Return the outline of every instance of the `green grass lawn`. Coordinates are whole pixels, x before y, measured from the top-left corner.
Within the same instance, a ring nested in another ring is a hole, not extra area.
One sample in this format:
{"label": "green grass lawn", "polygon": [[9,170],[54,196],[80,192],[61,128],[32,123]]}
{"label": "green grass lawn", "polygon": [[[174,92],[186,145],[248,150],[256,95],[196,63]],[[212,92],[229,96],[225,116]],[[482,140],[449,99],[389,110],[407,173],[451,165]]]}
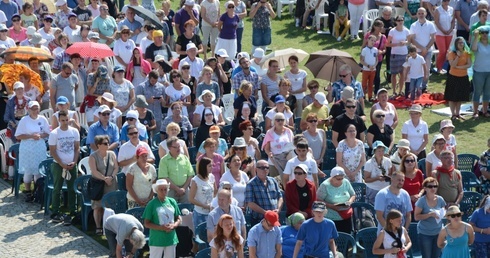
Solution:
{"label": "green grass lawn", "polygon": [[[282,49],[291,47],[301,49],[309,53],[334,48],[348,52],[359,62],[362,40],[358,39],[353,41],[347,40],[338,43],[332,35],[323,35],[317,34],[315,30],[303,30],[294,26],[294,17],[287,12],[287,8],[284,7],[281,20],[277,18],[272,21],[272,34],[273,32],[272,44],[268,47],[274,50]],[[486,148],[487,140],[490,136],[490,119],[486,118],[480,118],[476,120],[468,118],[466,121],[454,121],[455,129],[453,133],[456,137],[458,145],[458,153],[471,153],[479,155]],[[448,118],[431,113],[430,110],[445,107],[444,105],[438,105],[424,110],[422,119],[428,123],[429,127],[429,140],[431,141],[434,134],[438,133],[439,129],[439,122],[444,119]],[[429,82],[429,91],[434,92],[444,92],[446,77],[445,75],[431,75]],[[245,28],[242,43],[243,47],[243,51],[251,51],[252,25],[251,20],[247,18],[245,22]],[[408,120],[409,116],[407,111],[398,109],[400,125],[396,130],[396,143],[401,137],[401,123]],[[366,108],[365,112],[368,113],[372,104],[366,103]],[[309,71],[304,65],[307,59],[301,62],[302,69]],[[323,80],[319,80],[322,85],[325,86],[330,82]],[[382,86],[385,82],[384,78],[381,78]],[[314,79],[310,73],[308,79]],[[370,121],[367,121],[366,127],[370,125]],[[356,79],[361,80],[360,75]],[[175,1],[172,6],[176,6]]]}

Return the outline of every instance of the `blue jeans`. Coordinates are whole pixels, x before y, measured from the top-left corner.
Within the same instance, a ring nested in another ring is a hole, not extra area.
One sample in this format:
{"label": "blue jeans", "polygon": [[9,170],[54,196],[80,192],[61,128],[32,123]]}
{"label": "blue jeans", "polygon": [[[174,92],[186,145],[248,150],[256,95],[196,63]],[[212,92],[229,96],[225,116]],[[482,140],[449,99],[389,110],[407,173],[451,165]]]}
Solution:
{"label": "blue jeans", "polygon": [[194,232],[196,232],[197,226],[202,223],[205,222],[206,222],[208,215],[206,214],[202,214],[195,211],[194,210],[192,215],[193,217],[194,228]]}
{"label": "blue jeans", "polygon": [[[421,234],[419,232],[418,236],[419,246],[421,251],[422,257],[423,258],[436,258],[440,257],[441,251],[441,250],[437,245],[437,241],[438,235],[433,235],[433,236]],[[411,240],[414,241],[416,240]]]}
{"label": "blue jeans", "polygon": [[417,95],[417,99],[421,94],[422,88],[421,89],[423,78],[424,77],[419,77],[421,78],[410,79],[410,85],[409,90],[410,94],[410,98],[412,101],[415,100],[415,99]]}
{"label": "blue jeans", "polygon": [[[242,43],[241,43],[243,35],[244,28],[242,27],[243,28],[238,28],[236,29],[237,41],[237,53],[243,52],[242,51]],[[233,58],[235,57],[231,57],[229,58]]]}
{"label": "blue jeans", "polygon": [[490,72],[480,72],[474,71],[473,76],[473,90],[472,101],[475,102],[479,102],[480,100],[480,96],[482,96],[482,101],[485,102],[489,102],[490,100]]}

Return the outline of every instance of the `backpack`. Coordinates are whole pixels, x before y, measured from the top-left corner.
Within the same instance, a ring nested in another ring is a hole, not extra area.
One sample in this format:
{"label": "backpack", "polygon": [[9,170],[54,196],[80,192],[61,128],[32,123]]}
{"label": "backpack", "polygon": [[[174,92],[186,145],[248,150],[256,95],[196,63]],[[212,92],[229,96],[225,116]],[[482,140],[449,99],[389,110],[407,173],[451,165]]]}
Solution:
{"label": "backpack", "polygon": [[179,242],[176,247],[176,257],[192,257],[193,255],[192,251],[193,247],[193,239],[194,235],[192,230],[189,227],[185,226],[178,226],[176,229],[176,233],[179,240]]}
{"label": "backpack", "polygon": [[45,179],[46,178],[42,177],[38,179],[37,179],[34,186],[33,195],[33,200],[36,204],[37,203],[41,204],[41,209],[43,208],[44,200],[44,195]]}

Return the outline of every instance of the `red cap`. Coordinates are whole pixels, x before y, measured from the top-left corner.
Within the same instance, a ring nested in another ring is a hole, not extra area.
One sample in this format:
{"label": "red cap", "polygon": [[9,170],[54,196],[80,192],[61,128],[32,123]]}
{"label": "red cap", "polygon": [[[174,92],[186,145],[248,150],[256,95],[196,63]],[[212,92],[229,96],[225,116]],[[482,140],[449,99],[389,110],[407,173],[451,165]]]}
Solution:
{"label": "red cap", "polygon": [[276,212],[269,210],[267,212],[266,210],[264,217],[268,222],[274,226],[281,226],[281,224],[279,222],[279,216]]}
{"label": "red cap", "polygon": [[148,154],[148,150],[145,147],[141,146],[139,147],[138,148],[136,152],[136,156],[138,157],[144,154]]}

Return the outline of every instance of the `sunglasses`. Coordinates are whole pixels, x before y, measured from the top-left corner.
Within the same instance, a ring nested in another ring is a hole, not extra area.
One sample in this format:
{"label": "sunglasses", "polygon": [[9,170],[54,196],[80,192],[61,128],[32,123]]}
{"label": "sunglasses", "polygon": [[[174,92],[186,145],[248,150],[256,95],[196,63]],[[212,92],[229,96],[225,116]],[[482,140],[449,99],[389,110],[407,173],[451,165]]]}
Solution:
{"label": "sunglasses", "polygon": [[224,190],[231,190],[231,188],[229,187],[225,187],[227,188],[223,187]]}
{"label": "sunglasses", "polygon": [[259,169],[264,170],[268,170],[271,168],[268,166],[260,166],[262,167],[256,167]]}
{"label": "sunglasses", "polygon": [[109,142],[103,142],[99,144],[102,145],[108,146],[109,144]]}
{"label": "sunglasses", "polygon": [[355,106],[346,106],[346,108],[352,108],[352,109],[357,107]]}
{"label": "sunglasses", "polygon": [[317,120],[311,120],[306,122],[310,123],[316,123],[319,121]]}
{"label": "sunglasses", "polygon": [[230,9],[233,9],[234,7],[235,6],[231,5],[227,7]]}
{"label": "sunglasses", "polygon": [[433,189],[438,188],[438,186],[436,185],[427,185],[426,188]]}
{"label": "sunglasses", "polygon": [[43,20],[46,22],[51,23],[54,21],[50,19],[47,20]]}
{"label": "sunglasses", "polygon": [[294,175],[304,175],[307,173],[301,172],[296,172],[295,170]]}
{"label": "sunglasses", "polygon": [[403,22],[405,20],[403,19],[399,19],[395,21],[399,22]]}
{"label": "sunglasses", "polygon": [[460,217],[463,215],[459,213],[457,214],[453,214],[449,216],[452,218]]}
{"label": "sunglasses", "polygon": [[178,75],[173,75],[172,78],[180,78],[182,76]]}
{"label": "sunglasses", "polygon": [[403,162],[408,163],[414,163],[415,161],[416,160],[410,159],[411,160],[407,159]]}
{"label": "sunglasses", "polygon": [[313,86],[308,88],[311,90],[312,89],[319,88],[319,86]]}
{"label": "sunglasses", "polygon": [[277,119],[274,121],[280,122],[284,122],[286,120],[284,119]]}
{"label": "sunglasses", "polygon": [[190,66],[184,66],[180,69],[185,70],[189,70],[190,68]]}
{"label": "sunglasses", "polygon": [[102,116],[109,116],[111,114],[109,113],[101,113]]}
{"label": "sunglasses", "polygon": [[21,20],[19,19],[13,19],[12,22],[19,22]]}
{"label": "sunglasses", "polygon": [[339,74],[340,79],[341,78],[344,78],[348,76],[348,74],[344,75]]}
{"label": "sunglasses", "polygon": [[137,132],[132,132],[130,133],[127,134],[131,136],[133,135],[137,135],[139,133]]}
{"label": "sunglasses", "polygon": [[235,150],[237,150],[243,151],[247,148],[245,147],[234,147]]}
{"label": "sunglasses", "polygon": [[489,32],[487,31],[480,31],[480,34],[489,34]]}
{"label": "sunglasses", "polygon": [[127,118],[127,121],[133,121],[137,119],[134,118]]}
{"label": "sunglasses", "polygon": [[383,117],[384,119],[385,115],[377,115],[374,117],[378,118],[382,118]]}

